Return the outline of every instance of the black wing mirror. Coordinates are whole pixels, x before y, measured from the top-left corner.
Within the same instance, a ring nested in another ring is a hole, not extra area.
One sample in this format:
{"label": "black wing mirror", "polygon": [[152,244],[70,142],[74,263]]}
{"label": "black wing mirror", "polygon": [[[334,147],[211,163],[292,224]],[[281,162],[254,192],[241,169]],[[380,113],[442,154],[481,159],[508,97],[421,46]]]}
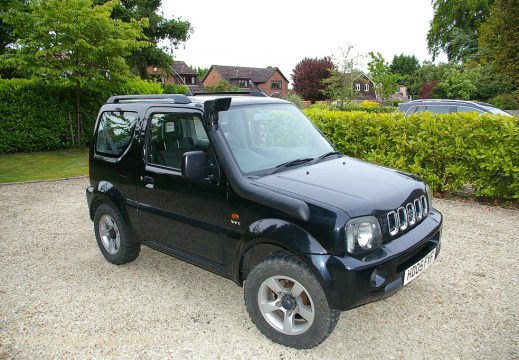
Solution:
{"label": "black wing mirror", "polygon": [[192,151],[184,153],[181,168],[181,173],[183,177],[190,178],[209,178],[213,173],[213,169],[209,162],[207,154],[203,151]]}

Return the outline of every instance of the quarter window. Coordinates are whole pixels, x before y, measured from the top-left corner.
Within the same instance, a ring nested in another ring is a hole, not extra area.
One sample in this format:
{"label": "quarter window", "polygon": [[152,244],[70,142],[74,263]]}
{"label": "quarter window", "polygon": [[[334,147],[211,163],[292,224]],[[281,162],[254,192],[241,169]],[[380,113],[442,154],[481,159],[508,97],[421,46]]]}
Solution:
{"label": "quarter window", "polygon": [[480,114],[484,114],[484,112],[478,109],[470,107],[464,106],[459,106],[457,107],[457,111],[458,113],[473,112],[478,112]]}
{"label": "quarter window", "polygon": [[134,130],[135,124],[137,120],[137,114],[129,112],[106,112],[101,115],[96,136],[96,152],[110,156],[120,156],[126,149],[130,143]]}

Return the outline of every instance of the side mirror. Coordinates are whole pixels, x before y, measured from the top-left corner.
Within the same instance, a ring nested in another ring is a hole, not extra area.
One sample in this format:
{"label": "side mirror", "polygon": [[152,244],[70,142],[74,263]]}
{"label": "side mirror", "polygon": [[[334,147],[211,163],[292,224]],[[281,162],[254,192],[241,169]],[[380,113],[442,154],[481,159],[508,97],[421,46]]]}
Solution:
{"label": "side mirror", "polygon": [[204,151],[192,151],[184,153],[181,166],[181,173],[183,177],[190,178],[208,178],[214,172],[209,162],[208,157]]}

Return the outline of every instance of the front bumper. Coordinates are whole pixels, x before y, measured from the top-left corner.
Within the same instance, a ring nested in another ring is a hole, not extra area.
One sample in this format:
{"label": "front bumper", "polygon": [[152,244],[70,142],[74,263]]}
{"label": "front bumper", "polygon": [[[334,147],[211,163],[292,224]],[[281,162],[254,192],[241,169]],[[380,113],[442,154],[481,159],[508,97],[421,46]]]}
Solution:
{"label": "front bumper", "polygon": [[392,295],[402,288],[405,270],[422,259],[436,248],[436,258],[440,251],[441,245],[442,215],[432,208],[430,213],[424,221],[410,231],[384,245],[378,250],[355,257],[305,254],[312,263],[319,273],[331,308],[345,310],[387,297]]}

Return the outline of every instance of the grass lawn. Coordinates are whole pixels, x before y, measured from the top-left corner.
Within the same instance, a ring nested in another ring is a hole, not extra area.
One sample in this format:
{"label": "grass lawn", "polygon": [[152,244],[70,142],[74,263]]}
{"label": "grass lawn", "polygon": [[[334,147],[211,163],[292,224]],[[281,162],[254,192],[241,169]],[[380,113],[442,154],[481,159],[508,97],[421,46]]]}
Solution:
{"label": "grass lawn", "polygon": [[0,155],[0,183],[52,179],[88,175],[88,150],[62,150],[60,151],[51,151],[28,153],[20,153]]}

